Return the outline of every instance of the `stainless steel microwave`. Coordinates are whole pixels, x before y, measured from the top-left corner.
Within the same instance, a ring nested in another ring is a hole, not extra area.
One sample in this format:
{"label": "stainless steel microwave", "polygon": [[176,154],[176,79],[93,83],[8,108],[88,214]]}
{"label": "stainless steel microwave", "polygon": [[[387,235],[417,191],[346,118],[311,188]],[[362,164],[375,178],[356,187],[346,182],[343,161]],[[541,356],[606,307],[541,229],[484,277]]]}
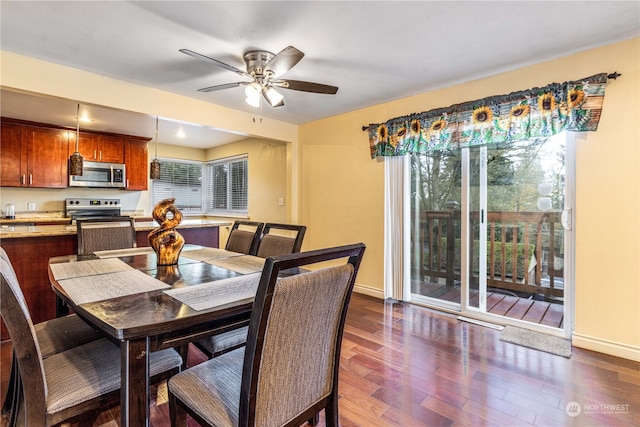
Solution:
{"label": "stainless steel microwave", "polygon": [[109,188],[126,188],[126,169],[124,164],[114,163],[93,162],[83,161],[83,174],[80,176],[69,176],[69,187],[76,187]]}

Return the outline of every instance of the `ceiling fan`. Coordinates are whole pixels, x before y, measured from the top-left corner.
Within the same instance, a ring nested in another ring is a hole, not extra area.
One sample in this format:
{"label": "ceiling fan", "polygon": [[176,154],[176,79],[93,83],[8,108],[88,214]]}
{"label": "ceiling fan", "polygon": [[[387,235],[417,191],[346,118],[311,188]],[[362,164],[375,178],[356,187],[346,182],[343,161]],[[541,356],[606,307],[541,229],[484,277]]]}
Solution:
{"label": "ceiling fan", "polygon": [[284,97],[274,88],[280,88],[322,94],[336,94],[338,87],[323,84],[297,80],[281,79],[280,76],[287,72],[303,58],[304,53],[292,46],[288,46],[277,54],[260,50],[252,50],[245,53],[243,57],[246,64],[246,72],[240,69],[217,60],[187,49],[181,49],[179,51],[195,58],[215,65],[252,80],[218,85],[198,89],[199,92],[208,92],[237,87],[245,87],[246,102],[255,107],[259,106],[261,94],[272,107],[284,106]]}

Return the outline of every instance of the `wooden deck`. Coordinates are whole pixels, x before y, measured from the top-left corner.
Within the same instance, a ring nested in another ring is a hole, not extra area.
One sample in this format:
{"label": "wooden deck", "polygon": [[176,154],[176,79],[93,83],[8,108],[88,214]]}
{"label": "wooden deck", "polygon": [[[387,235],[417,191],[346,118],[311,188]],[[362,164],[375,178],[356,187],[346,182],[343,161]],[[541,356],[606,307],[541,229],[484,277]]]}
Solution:
{"label": "wooden deck", "polygon": [[[555,303],[519,297],[491,291],[487,291],[487,312],[493,314],[558,328],[563,328],[564,312],[564,307],[562,303]],[[428,297],[436,298],[443,301],[460,303],[461,288],[457,286],[450,286],[424,282],[412,283],[412,292]],[[471,290],[470,305],[478,307],[479,290]]]}

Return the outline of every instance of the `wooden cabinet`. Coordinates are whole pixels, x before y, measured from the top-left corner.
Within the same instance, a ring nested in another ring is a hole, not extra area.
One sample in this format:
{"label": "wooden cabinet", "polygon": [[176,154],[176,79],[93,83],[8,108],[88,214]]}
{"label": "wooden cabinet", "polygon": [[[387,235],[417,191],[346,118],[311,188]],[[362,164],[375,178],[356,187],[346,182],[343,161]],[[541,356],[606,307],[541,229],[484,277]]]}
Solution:
{"label": "wooden cabinet", "polygon": [[[23,121],[9,118],[2,118],[0,145],[0,186],[7,187],[68,188],[68,159],[76,150],[76,131],[39,123]],[[78,150],[86,161],[96,161],[108,163],[122,163],[126,164],[127,184],[126,189],[140,191],[148,189],[148,150],[147,145],[150,138],[126,135],[80,132]]]}
{"label": "wooden cabinet", "polygon": [[1,128],[0,143],[0,182],[1,186],[10,187],[21,187],[26,176],[27,170],[26,148],[24,151],[22,146],[26,147],[26,130],[24,127],[3,123]]}
{"label": "wooden cabinet", "polygon": [[[125,142],[123,137],[104,135],[82,132],[80,132],[80,137],[78,143],[78,151],[86,161],[91,161],[111,163],[124,163],[125,151]],[[69,155],[76,151],[75,140],[75,133],[72,134],[69,146]]]}
{"label": "wooden cabinet", "polygon": [[[14,268],[34,323],[37,323],[54,318],[56,314],[56,300],[48,275],[48,261],[50,257],[73,254],[77,253],[77,235],[42,236],[25,238],[10,238],[2,239],[2,246],[7,253]],[[2,331],[0,339],[4,340],[10,338],[2,321]]]}
{"label": "wooden cabinet", "polygon": [[126,178],[127,181],[126,186],[126,190],[147,190],[149,177],[148,170],[149,166],[148,153],[148,145],[147,141],[134,140],[130,139],[125,139],[125,156]]}
{"label": "wooden cabinet", "polygon": [[68,184],[68,136],[65,130],[28,126],[23,126],[3,123],[0,144],[0,186],[15,187],[67,188]]}

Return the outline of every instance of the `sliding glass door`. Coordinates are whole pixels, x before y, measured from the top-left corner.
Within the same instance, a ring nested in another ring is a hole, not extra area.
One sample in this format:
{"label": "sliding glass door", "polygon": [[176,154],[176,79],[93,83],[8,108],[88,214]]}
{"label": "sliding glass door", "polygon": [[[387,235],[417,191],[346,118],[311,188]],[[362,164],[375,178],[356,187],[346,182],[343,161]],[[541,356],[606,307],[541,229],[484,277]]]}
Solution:
{"label": "sliding glass door", "polygon": [[410,216],[411,250],[411,287],[413,300],[420,301],[450,309],[459,310],[461,299],[461,183],[461,151],[440,151],[428,154],[412,154],[411,159],[411,212]]}
{"label": "sliding glass door", "polygon": [[452,152],[440,152],[411,156],[411,278],[412,300],[457,311],[470,317],[511,322],[522,322],[565,330],[567,291],[571,292],[572,238],[570,231],[572,208],[573,151],[571,143],[563,133],[552,138],[517,142],[504,147],[474,147]]}

